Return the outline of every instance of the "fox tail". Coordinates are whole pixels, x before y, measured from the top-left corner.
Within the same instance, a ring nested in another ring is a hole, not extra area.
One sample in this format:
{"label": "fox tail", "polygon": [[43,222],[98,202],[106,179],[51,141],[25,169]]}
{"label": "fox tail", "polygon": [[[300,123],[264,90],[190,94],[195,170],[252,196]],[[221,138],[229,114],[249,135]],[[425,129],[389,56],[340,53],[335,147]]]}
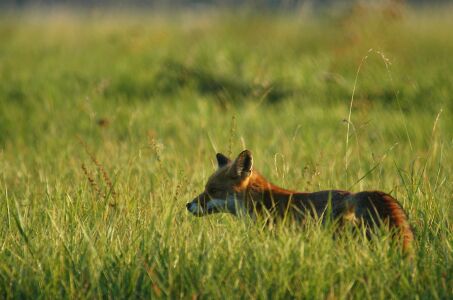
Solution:
{"label": "fox tail", "polygon": [[414,233],[409,223],[407,215],[398,201],[388,194],[378,191],[369,191],[367,192],[361,192],[354,195],[349,203],[354,205],[355,216],[363,221],[366,225],[370,227],[381,222],[388,225],[391,228],[396,228],[401,237],[403,250],[406,254],[412,253],[412,246],[414,238]]}

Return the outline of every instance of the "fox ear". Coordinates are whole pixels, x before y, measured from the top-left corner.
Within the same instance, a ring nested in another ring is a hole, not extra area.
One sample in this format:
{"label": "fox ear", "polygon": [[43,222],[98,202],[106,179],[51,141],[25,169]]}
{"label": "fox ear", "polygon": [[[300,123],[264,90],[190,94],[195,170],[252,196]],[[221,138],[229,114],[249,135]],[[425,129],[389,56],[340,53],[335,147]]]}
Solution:
{"label": "fox ear", "polygon": [[253,165],[253,160],[252,153],[248,150],[244,150],[239,154],[234,163],[233,169],[234,175],[244,178],[249,176],[251,173]]}
{"label": "fox ear", "polygon": [[221,153],[217,153],[216,156],[217,161],[218,163],[218,167],[220,168],[226,165],[232,161],[226,156]]}

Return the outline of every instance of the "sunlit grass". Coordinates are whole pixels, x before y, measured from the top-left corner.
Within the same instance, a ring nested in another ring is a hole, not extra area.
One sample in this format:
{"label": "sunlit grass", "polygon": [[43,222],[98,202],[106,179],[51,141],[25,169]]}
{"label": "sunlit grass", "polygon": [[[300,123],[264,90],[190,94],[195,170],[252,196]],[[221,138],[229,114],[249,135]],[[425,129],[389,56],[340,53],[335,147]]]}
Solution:
{"label": "sunlit grass", "polygon": [[[156,15],[80,16],[58,13],[46,19],[34,14],[4,15],[0,22],[0,217],[0,297],[5,298],[246,298],[354,298],[358,299],[417,298],[450,298],[453,294],[452,233],[453,97],[453,39],[449,33],[452,23],[448,15],[406,11],[396,20],[379,14],[362,18],[358,12],[319,18],[304,16],[233,16],[228,14],[178,15],[171,19]],[[184,204],[201,191],[208,176],[215,168],[215,152],[235,155],[246,147],[252,151],[255,159],[254,166],[273,182],[286,187],[310,191],[332,188],[358,190],[377,189],[393,194],[403,204],[416,233],[416,248],[413,261],[407,260],[385,232],[370,241],[349,232],[334,238],[333,227],[320,225],[314,220],[305,226],[272,227],[226,215],[196,218],[187,214]],[[354,101],[349,119],[351,95],[355,85]],[[360,61],[365,61],[355,81]]]}

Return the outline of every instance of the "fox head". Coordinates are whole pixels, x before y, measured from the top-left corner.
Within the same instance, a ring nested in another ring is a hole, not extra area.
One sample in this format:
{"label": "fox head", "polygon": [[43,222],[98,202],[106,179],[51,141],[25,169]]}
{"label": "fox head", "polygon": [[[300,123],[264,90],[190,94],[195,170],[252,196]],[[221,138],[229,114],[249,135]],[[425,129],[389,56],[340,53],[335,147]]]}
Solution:
{"label": "fox head", "polygon": [[197,196],[190,202],[186,206],[189,212],[197,216],[202,216],[214,213],[227,212],[234,214],[238,214],[246,211],[246,196],[248,184],[253,171],[253,159],[250,151],[245,150],[237,156],[237,158],[233,161],[219,152],[216,156],[218,166],[217,170],[210,176],[206,184],[203,192]]}

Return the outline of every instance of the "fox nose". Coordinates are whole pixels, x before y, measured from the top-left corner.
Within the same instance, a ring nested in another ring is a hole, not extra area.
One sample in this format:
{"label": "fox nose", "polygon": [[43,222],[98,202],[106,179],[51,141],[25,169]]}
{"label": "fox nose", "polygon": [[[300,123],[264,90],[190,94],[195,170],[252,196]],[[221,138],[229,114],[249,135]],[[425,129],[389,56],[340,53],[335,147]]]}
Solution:
{"label": "fox nose", "polygon": [[190,207],[191,203],[190,202],[186,204],[186,207],[189,211],[190,209]]}

